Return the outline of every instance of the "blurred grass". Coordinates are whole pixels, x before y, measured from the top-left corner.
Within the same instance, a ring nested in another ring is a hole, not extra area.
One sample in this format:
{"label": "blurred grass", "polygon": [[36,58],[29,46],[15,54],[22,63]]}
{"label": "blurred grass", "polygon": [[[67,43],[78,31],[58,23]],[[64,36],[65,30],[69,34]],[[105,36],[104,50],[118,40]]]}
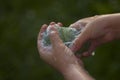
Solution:
{"label": "blurred grass", "polygon": [[[63,77],[57,72],[52,68],[42,61],[39,57],[39,55],[36,46],[36,38],[42,24],[47,23],[47,24],[52,21],[61,22],[66,26],[82,18],[95,15],[111,13],[119,13],[120,11],[120,1],[118,0],[58,0],[8,0],[0,0],[0,80],[52,80],[63,80]],[[114,41],[112,42],[104,45],[100,47],[96,50],[96,55],[94,56],[84,60],[86,68],[90,73],[90,74],[98,80],[119,80],[120,78],[119,74],[120,70],[120,64],[119,60],[120,56],[120,41]]]}

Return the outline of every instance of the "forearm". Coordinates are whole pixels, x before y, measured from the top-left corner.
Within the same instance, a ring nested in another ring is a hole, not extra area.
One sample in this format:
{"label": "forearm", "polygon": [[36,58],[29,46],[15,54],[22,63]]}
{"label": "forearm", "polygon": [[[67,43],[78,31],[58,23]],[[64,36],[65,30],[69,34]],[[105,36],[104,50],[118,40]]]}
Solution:
{"label": "forearm", "polygon": [[71,65],[71,66],[62,72],[63,76],[64,76],[65,80],[94,80],[88,73],[88,72],[84,70],[81,66],[75,65]]}
{"label": "forearm", "polygon": [[114,39],[120,39],[120,13],[115,13],[117,14],[112,14],[104,15],[102,16],[107,18],[105,19],[108,24],[108,27],[107,27],[109,30],[109,32],[110,30],[113,35]]}
{"label": "forearm", "polygon": [[110,15],[112,16],[111,23],[111,29],[113,30],[115,38],[120,39],[120,13],[118,14]]}

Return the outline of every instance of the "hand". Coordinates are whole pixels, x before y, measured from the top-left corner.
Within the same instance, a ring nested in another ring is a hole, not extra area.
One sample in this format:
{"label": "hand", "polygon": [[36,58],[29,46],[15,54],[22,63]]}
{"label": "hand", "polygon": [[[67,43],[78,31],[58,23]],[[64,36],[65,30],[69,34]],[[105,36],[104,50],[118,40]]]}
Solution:
{"label": "hand", "polygon": [[[42,34],[46,29],[48,26],[46,24],[42,26],[42,27],[39,33],[38,38],[37,44],[40,56],[42,59],[55,68],[60,72],[62,73],[66,80],[92,80],[94,79],[90,76],[88,74],[83,68],[84,67],[80,67],[83,65],[81,60],[77,58],[71,50],[66,46],[64,44],[60,38],[56,29],[57,28],[54,28],[55,23],[53,22],[49,24],[52,26],[48,28],[50,28],[50,38],[52,46],[50,47],[44,46],[42,42],[43,35]],[[61,23],[58,23],[59,26],[61,26]]]}
{"label": "hand", "polygon": [[[41,58],[48,63],[60,71],[64,71],[64,69],[69,67],[71,65],[78,65],[78,59],[75,57],[73,52],[66,46],[64,44],[58,35],[58,33],[56,29],[57,28],[54,28],[55,23],[53,22],[49,24],[51,25],[50,29],[50,38],[52,45],[52,47],[43,46],[42,39],[42,34],[46,29],[48,27],[47,25],[43,25],[40,31],[38,38],[38,48],[40,55]],[[61,26],[61,23],[58,23],[59,26]],[[81,61],[80,58],[79,61]],[[82,65],[81,63],[80,65]]]}
{"label": "hand", "polygon": [[110,14],[106,15],[101,15],[87,18],[83,19],[80,20],[76,22],[69,26],[72,27],[76,28],[83,27],[82,33],[75,39],[74,44],[71,49],[74,51],[76,51],[82,47],[82,44],[83,46],[85,42],[90,41],[91,43],[91,47],[90,45],[89,50],[83,53],[82,56],[89,56],[93,54],[91,54],[95,49],[95,48],[104,43],[110,42],[111,41],[119,37],[120,39],[120,26],[119,28],[120,24],[119,22],[120,18],[120,14]]}

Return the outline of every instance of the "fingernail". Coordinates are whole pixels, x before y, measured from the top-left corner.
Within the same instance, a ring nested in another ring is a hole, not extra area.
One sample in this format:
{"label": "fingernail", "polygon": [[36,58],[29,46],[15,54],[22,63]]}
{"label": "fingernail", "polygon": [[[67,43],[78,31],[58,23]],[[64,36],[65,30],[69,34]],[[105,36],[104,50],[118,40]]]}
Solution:
{"label": "fingernail", "polygon": [[62,25],[62,23],[58,22],[57,24],[60,28]]}
{"label": "fingernail", "polygon": [[56,22],[51,22],[50,25],[54,25],[55,23]]}
{"label": "fingernail", "polygon": [[50,25],[47,30],[47,31],[49,35],[52,31],[57,32],[56,28],[54,26]]}

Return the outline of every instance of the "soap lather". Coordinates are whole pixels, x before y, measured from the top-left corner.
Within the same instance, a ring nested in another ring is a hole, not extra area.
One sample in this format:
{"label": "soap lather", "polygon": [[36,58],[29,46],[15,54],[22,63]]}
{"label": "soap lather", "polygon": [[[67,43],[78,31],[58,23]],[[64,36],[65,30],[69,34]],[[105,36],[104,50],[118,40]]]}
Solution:
{"label": "soap lather", "polygon": [[[57,25],[55,26],[58,31],[60,37],[64,43],[68,48],[73,44],[74,44],[74,41],[77,36],[81,33],[82,28],[76,29],[77,28],[64,27],[60,27]],[[46,30],[43,34],[43,42],[44,46],[51,46],[51,44],[49,36],[49,31],[47,28]],[[77,52],[74,52],[79,54],[84,52],[87,51],[90,45],[90,42],[86,42]],[[49,26],[48,27],[49,29]]]}

